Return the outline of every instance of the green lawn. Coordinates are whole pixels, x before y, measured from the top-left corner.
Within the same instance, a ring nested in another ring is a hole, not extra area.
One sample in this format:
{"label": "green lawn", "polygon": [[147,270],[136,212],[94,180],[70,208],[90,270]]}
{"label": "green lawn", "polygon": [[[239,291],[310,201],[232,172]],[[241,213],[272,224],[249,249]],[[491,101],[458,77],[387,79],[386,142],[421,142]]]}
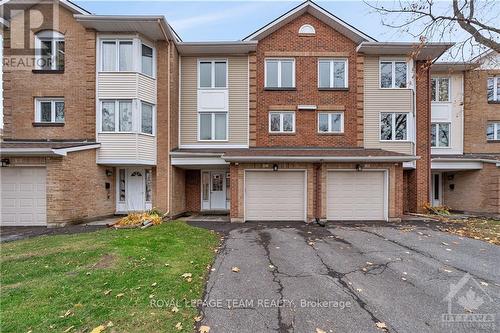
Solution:
{"label": "green lawn", "polygon": [[[136,229],[118,230],[104,230],[96,232],[71,235],[43,236],[1,245],[1,300],[1,332],[88,332],[97,326],[111,322],[104,332],[173,332],[177,323],[182,322],[183,332],[193,331],[194,319],[197,315],[197,308],[186,306],[184,300],[200,299],[203,294],[205,280],[208,273],[208,266],[212,263],[219,238],[214,232],[189,226],[182,222],[171,222],[141,230]],[[152,307],[151,302],[163,305],[159,299],[170,302],[166,307]],[[179,302],[178,312],[172,311],[172,299]],[[192,273],[192,280],[181,276],[185,273]]]}

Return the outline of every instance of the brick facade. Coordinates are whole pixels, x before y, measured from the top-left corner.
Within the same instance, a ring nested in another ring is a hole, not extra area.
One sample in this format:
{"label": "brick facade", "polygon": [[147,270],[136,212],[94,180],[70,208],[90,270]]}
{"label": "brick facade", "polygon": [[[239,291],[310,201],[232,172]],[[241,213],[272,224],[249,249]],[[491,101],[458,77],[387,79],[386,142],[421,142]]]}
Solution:
{"label": "brick facade", "polygon": [[185,210],[189,212],[199,212],[201,209],[200,205],[201,197],[201,170],[186,170],[186,178],[185,185],[186,201]]}

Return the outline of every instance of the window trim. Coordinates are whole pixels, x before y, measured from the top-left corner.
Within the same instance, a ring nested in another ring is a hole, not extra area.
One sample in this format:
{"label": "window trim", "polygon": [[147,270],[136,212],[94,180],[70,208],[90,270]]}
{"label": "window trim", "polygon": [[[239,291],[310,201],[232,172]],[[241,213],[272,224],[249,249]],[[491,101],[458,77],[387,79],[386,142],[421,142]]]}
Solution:
{"label": "window trim", "polygon": [[[432,87],[432,80],[439,80],[437,81],[438,83],[440,79],[447,79],[448,81],[448,100],[444,101],[439,100],[433,101],[432,98],[432,91],[431,94],[431,102],[434,103],[451,103],[451,78],[448,76],[438,76],[434,77],[435,76],[431,77],[431,89]],[[436,98],[440,95],[438,93],[439,91],[439,87],[437,83],[434,91]]]}
{"label": "window trim", "polygon": [[[56,71],[64,71],[65,65],[66,57],[64,57],[64,61],[63,68],[57,68],[57,62],[55,61],[57,52],[56,41],[63,41],[65,45],[65,36],[61,33],[57,31],[53,30],[42,30],[35,34],[35,70],[40,71]],[[42,58],[41,49],[42,51],[41,44],[42,41],[51,41],[52,61],[50,69],[45,69],[40,66],[40,61]]]}
{"label": "window trim", "polygon": [[[450,149],[452,148],[451,135],[452,129],[451,122],[433,122],[432,121],[431,126],[436,128],[436,144],[439,144],[439,139],[438,141],[439,135],[439,128],[441,124],[448,124],[448,146],[443,146],[435,145],[437,146],[432,146],[432,139],[431,142],[431,148],[434,149]],[[432,134],[432,130],[431,128],[431,132]]]}
{"label": "window trim", "polygon": [[[409,61],[406,59],[388,59],[380,58],[379,61],[379,73],[378,77],[379,81],[379,89],[412,89],[410,88],[409,71]],[[406,65],[406,87],[402,88],[396,87],[395,84],[395,67],[396,63],[403,63],[403,61]],[[382,79],[381,77],[382,73],[381,69],[382,63],[391,63],[391,87],[382,87]]]}
{"label": "window trim", "polygon": [[[135,44],[134,38],[128,37],[122,38],[104,38],[100,39],[99,43],[100,47],[99,49],[100,53],[100,61],[99,72],[106,73],[127,73],[136,72],[136,60],[134,54],[135,47],[136,43]],[[119,42],[132,42],[132,69],[125,71],[120,71],[119,65],[120,53]],[[104,70],[104,57],[103,46],[105,42],[114,42],[116,50],[115,55],[115,64],[114,70]],[[142,62],[141,64],[141,71],[142,69]],[[142,40],[141,43],[142,45]],[[142,57],[142,52],[141,55]]]}
{"label": "window trim", "polygon": [[[199,111],[197,117],[197,123],[198,121],[197,130],[197,141],[202,142],[228,142],[229,140],[229,112],[227,111]],[[224,139],[215,139],[215,114],[225,114],[226,116],[226,138]],[[211,137],[214,139],[201,139],[201,115],[203,114],[211,114]]]}
{"label": "window trim", "polygon": [[[487,122],[486,133],[486,141],[489,142],[493,142],[500,141],[500,137],[497,135],[500,128],[500,122],[498,121],[489,121]],[[493,125],[493,139],[489,139],[487,135],[488,126]]]}
{"label": "window trim", "polygon": [[[156,126],[155,127],[156,119],[156,107],[154,104],[140,100],[139,102],[140,104],[140,122],[139,120],[140,125],[138,133],[144,135],[151,136],[155,136]],[[142,119],[143,105],[146,104],[152,107],[152,133],[146,133],[142,131]]]}
{"label": "window trim", "polygon": [[[36,97],[35,100],[35,123],[44,124],[65,124],[66,116],[66,107],[64,97]],[[42,121],[41,116],[41,103],[44,102],[51,102],[51,117],[54,121],[46,122],[48,121]],[[55,121],[55,107],[56,102],[63,102],[64,104],[64,121],[60,122],[61,121]]]}
{"label": "window trim", "polygon": [[[340,111],[322,111],[317,113],[317,133],[326,135],[331,134],[343,134],[344,132],[344,112]],[[340,114],[341,116],[341,126],[340,131],[331,131],[331,116],[334,114]],[[320,127],[319,120],[321,114],[325,114],[328,115],[328,131],[324,132],[320,131]]]}
{"label": "window trim", "polygon": [[[269,111],[268,116],[268,130],[270,134],[295,134],[296,130],[296,116],[295,111]],[[291,114],[293,115],[292,120],[292,131],[284,131],[283,128],[283,115],[285,114]],[[279,114],[280,116],[280,130],[278,131],[272,131],[271,128],[271,115],[273,114]]]}
{"label": "window trim", "polygon": [[[285,90],[294,89],[296,88],[296,81],[295,77],[296,73],[296,63],[295,58],[265,58],[264,61],[264,88],[267,89]],[[282,61],[292,61],[292,86],[290,87],[284,87],[282,86],[281,77],[281,65]],[[275,87],[271,87],[267,85],[267,62],[270,61],[278,61],[277,82],[278,85]]]}
{"label": "window trim", "polygon": [[[411,113],[409,112],[386,111],[385,111],[381,111],[380,113],[379,111],[379,119],[378,130],[379,142],[412,142],[411,136],[412,138],[411,132],[410,132],[412,127],[410,123],[410,119]],[[381,134],[381,123],[382,115],[383,113],[387,113],[395,115],[396,114],[406,114],[406,121],[407,119],[406,126],[406,140],[396,140],[395,137],[396,137],[395,132],[396,127],[395,121],[396,123],[396,117],[394,116],[393,115],[391,124],[392,128],[392,137],[395,138],[390,140],[382,139]]]}
{"label": "window trim", "polygon": [[[348,89],[349,87],[348,77],[349,69],[348,62],[348,58],[319,58],[317,62],[317,85],[318,89]],[[344,79],[345,85],[342,87],[335,87],[334,84],[334,70],[333,70],[335,62],[339,62],[344,61],[345,67]],[[320,86],[320,63],[329,61],[329,72],[330,82],[329,87],[324,87]]]}
{"label": "window trim", "polygon": [[[99,117],[100,121],[99,128],[99,133],[107,134],[108,133],[131,134],[138,133],[142,132],[135,130],[134,111],[134,99],[123,99],[99,99]],[[120,112],[119,107],[119,101],[131,101],[132,121],[132,131],[119,131],[119,116]],[[103,102],[115,102],[115,127],[113,131],[103,131],[102,126],[103,125],[102,118],[102,108]]]}
{"label": "window trim", "polygon": [[[197,88],[200,90],[227,90],[229,86],[228,80],[229,74],[229,62],[227,58],[198,58],[197,63]],[[225,87],[215,87],[215,62],[225,62],[226,66],[226,70]],[[211,87],[201,87],[200,85],[201,79],[200,81],[201,76],[200,65],[202,63],[208,63],[209,61],[211,64]]]}
{"label": "window trim", "polygon": [[[487,102],[490,103],[500,103],[499,93],[498,88],[498,81],[500,81],[500,76],[498,75],[494,75],[492,76],[488,75],[487,80],[486,86],[487,90],[486,96],[487,98]],[[493,99],[491,100],[488,99],[488,83],[489,79],[493,79]]]}

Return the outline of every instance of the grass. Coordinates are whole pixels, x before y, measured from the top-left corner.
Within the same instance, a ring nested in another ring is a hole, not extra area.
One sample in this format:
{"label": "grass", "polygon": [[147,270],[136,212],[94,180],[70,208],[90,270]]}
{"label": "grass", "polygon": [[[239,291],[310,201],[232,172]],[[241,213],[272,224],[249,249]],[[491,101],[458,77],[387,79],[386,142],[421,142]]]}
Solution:
{"label": "grass", "polygon": [[[182,222],[170,222],[143,230],[134,229],[110,230],[70,235],[46,236],[2,244],[0,259],[0,286],[1,332],[88,332],[100,325],[109,325],[106,331],[127,332],[177,332],[175,325],[180,322],[184,331],[192,331],[197,311],[195,307],[185,305],[184,300],[194,300],[202,298],[208,267],[212,263],[219,240],[216,234],[207,230],[192,227]],[[160,304],[163,300],[167,303],[162,307],[151,306],[151,301]],[[179,302],[178,312],[171,311],[175,301]],[[185,273],[192,273],[192,281],[181,276]]]}
{"label": "grass", "polygon": [[448,216],[439,216],[437,217],[442,223],[439,229],[465,237],[467,237],[485,241],[493,244],[500,245],[500,220],[476,217],[471,217],[464,219],[456,218],[452,215]]}

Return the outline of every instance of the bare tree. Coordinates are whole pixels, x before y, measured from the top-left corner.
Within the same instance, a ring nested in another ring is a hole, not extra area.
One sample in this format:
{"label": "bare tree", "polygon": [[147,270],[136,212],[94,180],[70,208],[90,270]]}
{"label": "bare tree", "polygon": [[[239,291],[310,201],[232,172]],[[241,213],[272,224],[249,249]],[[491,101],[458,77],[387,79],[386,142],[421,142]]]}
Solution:
{"label": "bare tree", "polygon": [[366,4],[381,15],[382,24],[426,41],[449,41],[453,38],[463,38],[457,41],[454,58],[462,54],[463,59],[467,58],[464,53],[476,54],[490,48],[500,53],[500,0],[452,0],[448,2],[436,2],[432,0],[398,0],[391,3],[365,0]]}

